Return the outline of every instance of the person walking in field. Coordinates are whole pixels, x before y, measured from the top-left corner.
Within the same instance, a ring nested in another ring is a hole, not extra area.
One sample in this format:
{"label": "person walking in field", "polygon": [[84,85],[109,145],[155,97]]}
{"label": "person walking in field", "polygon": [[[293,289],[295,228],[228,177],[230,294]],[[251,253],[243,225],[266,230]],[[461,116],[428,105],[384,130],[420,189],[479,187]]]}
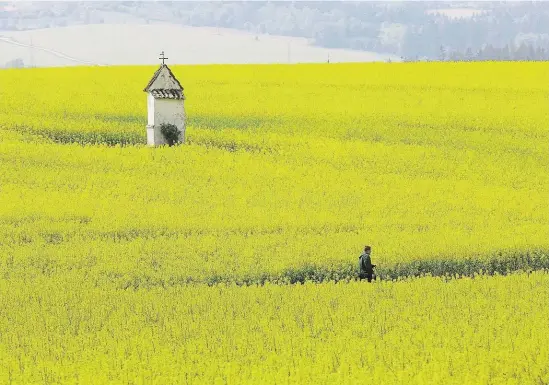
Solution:
{"label": "person walking in field", "polygon": [[373,268],[377,265],[373,265],[371,259],[371,247],[367,245],[364,249],[364,252],[360,255],[359,260],[359,280],[367,279],[369,283],[371,282],[373,277],[374,279]]}

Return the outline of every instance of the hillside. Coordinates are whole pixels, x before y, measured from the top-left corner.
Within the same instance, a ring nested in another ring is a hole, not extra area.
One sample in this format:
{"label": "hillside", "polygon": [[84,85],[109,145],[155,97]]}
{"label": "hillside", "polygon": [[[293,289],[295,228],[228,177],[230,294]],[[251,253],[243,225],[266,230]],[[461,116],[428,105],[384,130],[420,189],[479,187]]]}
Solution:
{"label": "hillside", "polygon": [[251,33],[228,29],[201,27],[188,27],[166,24],[98,24],[61,27],[24,31],[0,32],[0,65],[18,58],[22,59],[25,65],[38,67],[94,64],[105,65],[139,65],[157,63],[159,51],[164,50],[172,63],[185,64],[244,63],[269,63],[330,62],[383,61],[388,59],[399,60],[396,56],[379,54],[371,52],[340,49],[329,49],[312,46],[306,38],[285,37]]}
{"label": "hillside", "polygon": [[549,56],[549,8],[546,2],[487,2],[442,1],[380,2],[365,1],[353,2],[329,1],[270,2],[266,1],[234,2],[230,1],[179,1],[175,2],[143,1],[105,2],[71,1],[25,2],[0,2],[0,31],[20,31],[94,24],[143,24],[166,23],[179,26],[225,28],[256,34],[269,34],[273,36],[288,36],[304,38],[316,47],[347,49],[392,54],[407,61],[426,60],[458,61],[483,60],[547,60]]}

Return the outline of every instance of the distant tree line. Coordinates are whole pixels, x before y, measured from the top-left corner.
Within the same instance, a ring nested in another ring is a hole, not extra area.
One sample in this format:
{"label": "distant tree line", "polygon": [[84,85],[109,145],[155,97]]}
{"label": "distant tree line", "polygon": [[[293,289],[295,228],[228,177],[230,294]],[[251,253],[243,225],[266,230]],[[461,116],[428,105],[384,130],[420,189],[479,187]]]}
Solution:
{"label": "distant tree line", "polygon": [[522,43],[518,46],[511,44],[507,44],[503,47],[495,47],[490,44],[486,45],[475,51],[470,48],[464,51],[456,51],[448,52],[442,46],[439,59],[442,61],[545,61],[549,60],[549,47],[545,46]]}
{"label": "distant tree line", "polygon": [[24,60],[20,58],[16,58],[5,63],[3,67],[6,68],[24,68],[25,66]]}
{"label": "distant tree line", "polygon": [[474,50],[469,47],[463,51],[449,50],[448,47],[440,46],[439,55],[437,58],[432,58],[416,56],[400,57],[405,61],[448,61],[452,62],[463,61],[549,61],[549,42],[545,42],[538,44],[526,43],[524,42],[519,45],[509,43],[502,47],[496,47],[491,44],[485,44],[479,50]]}
{"label": "distant tree line", "polygon": [[[503,7],[496,7],[489,12],[482,13],[469,19],[450,20],[442,16],[439,20],[430,20],[423,24],[410,26],[403,40],[401,56],[409,58],[418,58],[441,59],[441,54],[447,60],[467,60],[474,57],[480,60],[491,60],[495,58],[501,60],[535,60],[544,56],[548,48],[549,34],[549,3],[541,2],[516,2]],[[442,45],[445,52],[441,52]]]}

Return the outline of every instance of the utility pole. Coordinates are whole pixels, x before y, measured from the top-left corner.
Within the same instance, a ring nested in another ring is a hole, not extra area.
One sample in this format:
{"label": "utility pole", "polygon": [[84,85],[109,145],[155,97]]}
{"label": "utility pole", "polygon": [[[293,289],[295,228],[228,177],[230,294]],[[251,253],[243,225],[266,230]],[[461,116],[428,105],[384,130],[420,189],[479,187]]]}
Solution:
{"label": "utility pole", "polygon": [[291,61],[291,48],[290,44],[292,43],[288,42],[287,45],[287,60],[289,64]]}
{"label": "utility pole", "polygon": [[30,37],[30,49],[29,47],[30,53],[30,67],[33,68],[34,66],[34,57],[33,53],[34,51],[32,35]]}

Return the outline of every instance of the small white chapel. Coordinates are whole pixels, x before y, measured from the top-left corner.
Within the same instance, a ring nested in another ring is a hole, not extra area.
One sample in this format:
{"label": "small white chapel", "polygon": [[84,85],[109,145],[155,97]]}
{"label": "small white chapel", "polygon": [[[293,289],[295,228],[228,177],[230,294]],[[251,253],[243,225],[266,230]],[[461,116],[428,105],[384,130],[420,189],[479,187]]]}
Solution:
{"label": "small white chapel", "polygon": [[168,141],[162,132],[161,127],[164,124],[171,124],[176,126],[179,132],[178,143],[185,143],[185,138],[186,116],[184,106],[185,97],[183,92],[183,88],[168,66],[164,63],[167,59],[162,51],[160,59],[162,63],[143,91],[147,93],[148,123],[146,128],[147,136],[147,145],[152,146],[156,146],[168,144]]}

